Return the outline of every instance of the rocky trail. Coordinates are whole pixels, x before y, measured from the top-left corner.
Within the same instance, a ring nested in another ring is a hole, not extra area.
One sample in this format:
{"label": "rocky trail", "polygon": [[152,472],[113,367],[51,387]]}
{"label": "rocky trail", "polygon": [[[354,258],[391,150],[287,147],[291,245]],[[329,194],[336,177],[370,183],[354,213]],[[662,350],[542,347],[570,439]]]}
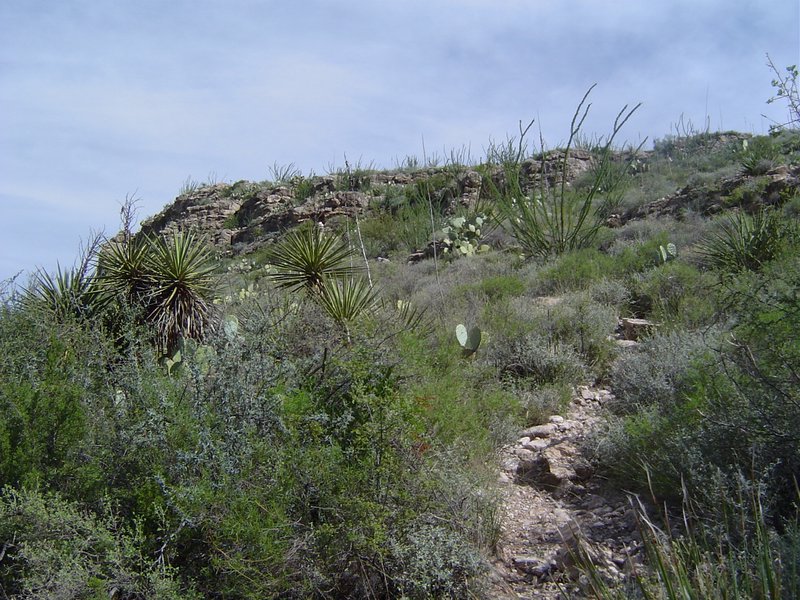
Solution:
{"label": "rocky trail", "polygon": [[579,543],[604,579],[610,583],[621,580],[632,565],[640,562],[641,544],[636,528],[633,510],[625,494],[607,490],[581,453],[581,444],[598,424],[603,406],[614,397],[609,390],[579,387],[564,416],[552,415],[548,423],[525,429],[515,443],[502,449],[500,460],[501,532],[492,574],[491,597],[506,600],[577,598],[585,597],[575,559]]}

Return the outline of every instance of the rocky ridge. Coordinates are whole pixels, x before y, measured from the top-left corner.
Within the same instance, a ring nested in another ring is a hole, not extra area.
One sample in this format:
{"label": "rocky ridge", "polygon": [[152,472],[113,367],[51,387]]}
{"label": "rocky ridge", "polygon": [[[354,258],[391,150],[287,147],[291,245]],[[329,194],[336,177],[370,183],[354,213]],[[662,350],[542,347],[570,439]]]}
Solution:
{"label": "rocky ridge", "polygon": [[[497,168],[491,173],[491,183],[475,168],[449,166],[424,169],[411,172],[399,171],[368,172],[364,174],[344,173],[306,178],[297,177],[280,184],[240,181],[230,184],[215,184],[192,189],[179,196],[159,213],[141,223],[141,232],[150,235],[171,235],[180,230],[193,229],[208,236],[212,244],[225,254],[246,254],[267,243],[283,230],[311,219],[323,223],[341,217],[353,217],[385,202],[391,192],[415,186],[423,186],[432,196],[434,201],[453,213],[458,207],[473,208],[487,193],[487,185],[503,186],[504,177],[501,169]],[[553,151],[542,160],[528,159],[521,164],[522,178],[531,187],[544,178],[550,186],[560,181],[563,152]],[[587,151],[573,150],[567,161],[567,180],[572,181],[591,168],[594,159]]]}

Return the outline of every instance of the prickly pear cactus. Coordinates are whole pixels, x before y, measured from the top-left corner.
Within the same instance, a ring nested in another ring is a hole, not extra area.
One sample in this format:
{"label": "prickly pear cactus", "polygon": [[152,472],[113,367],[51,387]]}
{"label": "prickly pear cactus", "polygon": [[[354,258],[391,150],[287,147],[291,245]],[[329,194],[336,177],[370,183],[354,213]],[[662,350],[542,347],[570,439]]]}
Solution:
{"label": "prickly pear cactus", "polygon": [[478,350],[481,340],[481,331],[477,326],[473,327],[469,330],[462,323],[456,326],[456,336],[463,350],[464,356],[469,356]]}
{"label": "prickly pear cactus", "polygon": [[442,228],[444,249],[442,253],[454,256],[469,256],[490,250],[488,245],[480,244],[481,234],[481,228],[487,218],[482,214],[477,214],[469,218],[459,217],[451,218],[446,226]]}
{"label": "prickly pear cactus", "polygon": [[676,258],[677,256],[677,249],[674,243],[668,243],[666,246],[662,245],[659,246],[660,257],[662,263],[665,263]]}

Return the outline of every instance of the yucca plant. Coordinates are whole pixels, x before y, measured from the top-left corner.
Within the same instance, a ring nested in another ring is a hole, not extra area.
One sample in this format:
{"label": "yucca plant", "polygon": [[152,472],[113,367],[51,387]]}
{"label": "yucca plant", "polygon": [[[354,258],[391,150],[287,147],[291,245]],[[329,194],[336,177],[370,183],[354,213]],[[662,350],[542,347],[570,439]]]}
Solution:
{"label": "yucca plant", "polygon": [[211,325],[212,319],[212,305],[209,300],[213,291],[213,272],[215,267],[208,249],[193,233],[180,233],[168,240],[160,238],[148,239],[148,251],[144,257],[146,289],[143,298],[147,308],[147,321],[156,327],[159,345],[166,352],[170,352],[181,338],[202,339]]}
{"label": "yucca plant", "polygon": [[350,338],[350,324],[370,310],[376,305],[377,293],[364,279],[347,276],[340,279],[326,279],[322,285],[321,292],[318,296],[318,302],[330,317],[334,319],[343,329],[349,342]]}
{"label": "yucca plant", "polygon": [[699,252],[710,267],[729,272],[737,272],[746,270],[757,271],[762,265],[777,255],[788,232],[777,212],[769,209],[763,209],[751,216],[743,212],[738,212],[721,220],[717,230],[699,246]]}
{"label": "yucca plant", "polygon": [[167,354],[172,352],[181,338],[202,339],[212,321],[212,305],[210,300],[213,290],[212,274],[215,267],[209,251],[203,242],[192,233],[180,233],[169,239],[141,236],[108,243],[100,254],[98,269],[98,286],[104,306],[124,304],[141,308],[144,320],[155,328],[156,343],[161,351]]}
{"label": "yucca plant", "polygon": [[138,303],[146,293],[148,286],[146,259],[149,247],[148,239],[144,237],[130,238],[125,241],[114,240],[105,245],[99,254],[98,267],[98,281],[102,294],[102,302],[107,305],[120,300],[130,303]]}
{"label": "yucca plant", "polygon": [[305,289],[313,294],[321,295],[325,279],[330,278],[342,278],[352,274],[355,268],[349,264],[350,250],[346,243],[330,234],[325,233],[321,228],[309,222],[285,234],[282,241],[269,253],[267,260],[275,270],[269,277],[280,287],[294,291]]}
{"label": "yucca plant", "polygon": [[63,270],[59,264],[54,275],[39,269],[35,275],[32,284],[23,292],[22,303],[29,308],[34,309],[44,310],[60,322],[71,320],[80,320],[91,317],[99,307],[97,291],[92,275],[79,267]]}
{"label": "yucca plant", "polygon": [[23,292],[21,301],[24,306],[34,310],[43,310],[60,322],[68,320],[83,320],[94,316],[102,309],[101,297],[94,272],[94,265],[101,239],[101,235],[95,235],[81,251],[81,260],[75,267],[63,270],[59,264],[54,275],[40,269],[35,274],[31,283]]}

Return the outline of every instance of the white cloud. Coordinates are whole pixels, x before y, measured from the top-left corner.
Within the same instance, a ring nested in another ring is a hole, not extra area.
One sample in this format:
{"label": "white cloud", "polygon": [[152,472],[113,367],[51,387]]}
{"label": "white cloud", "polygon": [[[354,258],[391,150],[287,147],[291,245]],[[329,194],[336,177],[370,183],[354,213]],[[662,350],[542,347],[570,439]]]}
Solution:
{"label": "white cloud", "polygon": [[[5,228],[18,237],[1,239],[2,278],[13,265],[30,266],[16,245],[36,244],[26,255],[53,256],[70,263],[75,241],[91,227],[116,227],[117,202],[137,189],[143,198],[142,212],[151,214],[170,201],[188,174],[201,181],[214,172],[218,178],[264,178],[273,160],[319,171],[347,156],[390,166],[395,157],[422,153],[422,136],[430,153],[468,144],[476,156],[491,136],[498,139],[515,132],[518,120],[537,117],[551,145],[563,140],[573,109],[588,85],[597,82],[588,129],[604,134],[622,104],[644,103],[623,134],[630,138],[664,136],[682,113],[700,127],[708,114],[712,127],[762,129],[761,112],[782,116],[782,107],[764,104],[771,91],[763,54],[769,51],[780,66],[798,61],[800,8],[794,0],[774,0],[768,4],[689,0],[545,2],[541,0],[409,0],[393,3],[336,0],[284,3],[252,0],[103,3],[76,0],[54,3],[32,0],[7,0],[0,5],[0,205]],[[41,236],[37,230],[60,231],[68,227],[70,234]]]}

